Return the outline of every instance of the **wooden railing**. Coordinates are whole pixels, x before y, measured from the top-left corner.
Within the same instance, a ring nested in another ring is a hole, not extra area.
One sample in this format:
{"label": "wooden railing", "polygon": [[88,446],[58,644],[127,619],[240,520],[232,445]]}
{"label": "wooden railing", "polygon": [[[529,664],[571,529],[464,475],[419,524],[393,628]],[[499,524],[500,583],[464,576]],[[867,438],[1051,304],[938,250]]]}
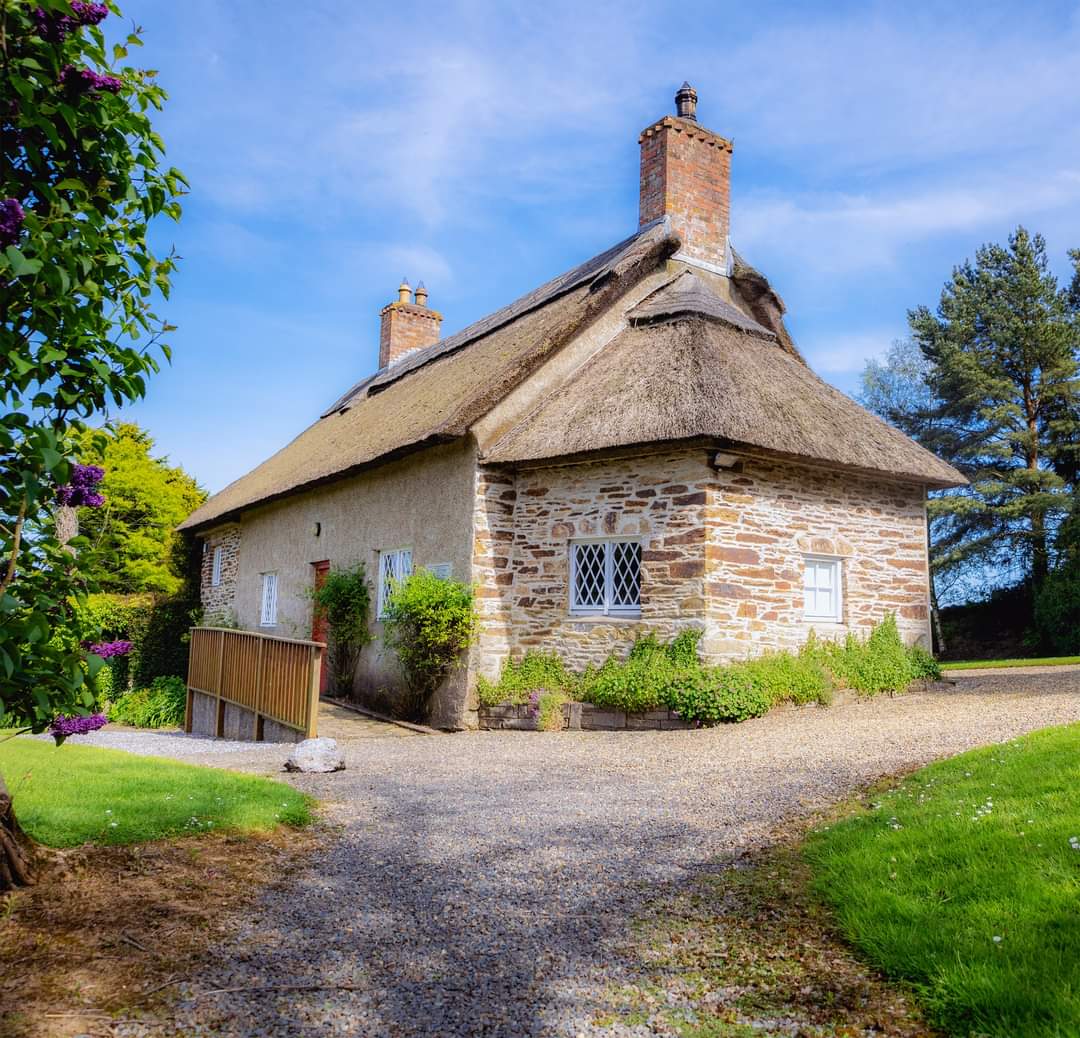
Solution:
{"label": "wooden railing", "polygon": [[231,703],[251,713],[250,739],[262,740],[263,720],[267,719],[300,731],[308,738],[316,736],[320,667],[325,645],[318,642],[281,638],[257,633],[217,627],[196,627],[191,629],[188,677],[188,696],[185,730],[192,731],[193,692],[216,698],[216,735],[223,736],[226,728],[225,705]]}

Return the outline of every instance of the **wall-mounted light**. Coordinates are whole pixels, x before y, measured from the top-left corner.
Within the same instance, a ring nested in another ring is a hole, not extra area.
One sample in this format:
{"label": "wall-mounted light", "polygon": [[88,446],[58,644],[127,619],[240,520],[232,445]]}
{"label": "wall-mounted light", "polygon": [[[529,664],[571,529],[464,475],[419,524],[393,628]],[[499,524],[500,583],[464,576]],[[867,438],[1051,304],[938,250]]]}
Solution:
{"label": "wall-mounted light", "polygon": [[717,452],[712,459],[712,466],[716,469],[730,469],[735,467],[740,461],[739,457],[733,454],[722,452]]}

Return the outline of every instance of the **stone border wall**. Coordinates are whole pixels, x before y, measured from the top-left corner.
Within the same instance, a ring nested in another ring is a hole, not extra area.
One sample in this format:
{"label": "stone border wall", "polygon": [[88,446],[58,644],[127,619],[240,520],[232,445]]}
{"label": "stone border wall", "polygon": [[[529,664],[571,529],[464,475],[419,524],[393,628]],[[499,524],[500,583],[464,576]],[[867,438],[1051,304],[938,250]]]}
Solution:
{"label": "stone border wall", "polygon": [[[210,739],[218,737],[217,722],[218,698],[191,689],[191,735]],[[256,741],[255,713],[235,703],[223,702],[223,720],[221,738],[236,741]],[[260,741],[279,743],[298,743],[306,737],[303,732],[264,716],[259,725]]]}
{"label": "stone border wall", "polygon": [[[690,730],[697,726],[683,720],[677,713],[666,709],[632,713],[600,707],[587,703],[570,702],[563,704],[563,730],[580,731],[663,730]],[[479,709],[479,727],[485,730],[537,730],[537,718],[529,704],[500,704]]]}

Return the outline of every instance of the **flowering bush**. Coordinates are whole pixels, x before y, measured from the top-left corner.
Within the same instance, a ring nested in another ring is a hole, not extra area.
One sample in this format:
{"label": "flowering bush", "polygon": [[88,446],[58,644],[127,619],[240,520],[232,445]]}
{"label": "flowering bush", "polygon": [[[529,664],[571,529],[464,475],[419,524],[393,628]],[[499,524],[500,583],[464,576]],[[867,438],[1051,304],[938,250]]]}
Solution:
{"label": "flowering bush", "polygon": [[94,644],[89,647],[91,652],[104,659],[108,659],[129,654],[132,648],[132,642],[123,640],[118,640],[110,642]]}
{"label": "flowering bush", "polygon": [[70,736],[86,734],[102,727],[107,723],[108,719],[104,714],[96,713],[91,715],[57,716],[49,729],[58,745]]}
{"label": "flowering bush", "polygon": [[17,199],[13,198],[0,199],[0,249],[15,245],[19,238],[25,216],[25,212]]}
{"label": "flowering bush", "polygon": [[98,492],[97,488],[104,476],[104,471],[100,466],[76,464],[71,466],[70,481],[57,488],[56,497],[59,504],[66,506],[100,508],[104,503],[104,497]]}

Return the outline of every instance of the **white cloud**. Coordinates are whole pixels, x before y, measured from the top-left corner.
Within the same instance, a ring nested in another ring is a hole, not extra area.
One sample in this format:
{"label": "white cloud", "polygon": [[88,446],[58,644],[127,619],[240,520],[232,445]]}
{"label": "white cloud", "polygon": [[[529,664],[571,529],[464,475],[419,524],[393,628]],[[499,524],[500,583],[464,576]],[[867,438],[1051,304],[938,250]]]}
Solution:
{"label": "white cloud", "polygon": [[1009,173],[996,179],[983,177],[981,183],[945,184],[912,190],[902,186],[857,196],[833,193],[785,198],[763,193],[743,200],[733,221],[735,241],[751,255],[756,250],[773,254],[781,253],[812,275],[826,275],[888,266],[896,262],[904,251],[925,240],[958,232],[978,231],[984,228],[1010,228],[1019,222],[1036,222],[1040,216],[1080,205],[1080,168],[1041,174],[1036,178]]}
{"label": "white cloud", "polygon": [[896,329],[883,327],[837,334],[817,335],[799,344],[812,369],[825,376],[838,376],[860,373],[863,369],[867,360],[883,358],[891,343],[902,334]]}

